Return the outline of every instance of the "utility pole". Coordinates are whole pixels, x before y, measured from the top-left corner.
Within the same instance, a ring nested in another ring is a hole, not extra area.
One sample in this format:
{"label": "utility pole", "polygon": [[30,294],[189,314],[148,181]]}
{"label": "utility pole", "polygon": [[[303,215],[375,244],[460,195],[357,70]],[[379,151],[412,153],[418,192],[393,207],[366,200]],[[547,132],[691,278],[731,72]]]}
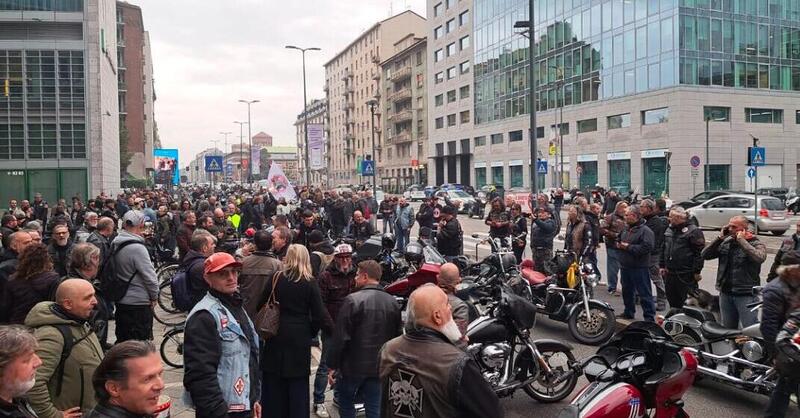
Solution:
{"label": "utility pole", "polygon": [[535,19],[534,8],[534,0],[528,0],[528,13],[529,21],[517,21],[514,25],[515,28],[528,28],[528,51],[529,55],[528,60],[528,71],[529,97],[528,97],[530,124],[529,130],[530,150],[530,169],[531,197],[533,209],[537,206],[538,184],[538,179],[536,171],[537,161],[536,114],[536,91],[535,66],[535,54],[534,23]]}
{"label": "utility pole", "polygon": [[[247,104],[248,114],[248,126],[249,148],[249,159],[252,160],[252,138],[251,109],[251,105],[260,102],[259,100],[246,100],[240,99],[239,102]],[[252,183],[253,179],[253,166],[254,162],[250,160],[248,167],[248,183]]]}
{"label": "utility pole", "polygon": [[299,50],[302,54],[303,93],[303,100],[304,104],[303,107],[304,141],[305,157],[304,161],[306,178],[306,186],[310,188],[311,186],[310,174],[309,155],[308,128],[307,119],[308,119],[307,98],[306,76],[305,55],[306,51],[318,51],[321,49],[316,47],[302,48],[288,44],[285,48]]}
{"label": "utility pole", "polygon": [[243,183],[244,182],[243,171],[243,125],[248,124],[248,122],[233,121],[233,123],[240,125],[240,151],[239,176],[239,181]]}

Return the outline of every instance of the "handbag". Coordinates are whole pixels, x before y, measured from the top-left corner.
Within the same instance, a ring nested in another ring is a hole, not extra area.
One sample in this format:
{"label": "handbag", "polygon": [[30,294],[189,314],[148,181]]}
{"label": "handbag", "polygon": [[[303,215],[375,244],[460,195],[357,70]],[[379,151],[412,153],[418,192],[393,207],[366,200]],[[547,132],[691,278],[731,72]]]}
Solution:
{"label": "handbag", "polygon": [[280,304],[275,299],[275,291],[278,280],[280,276],[280,272],[276,272],[274,276],[270,295],[265,303],[256,314],[254,322],[256,333],[265,341],[276,336],[278,334],[280,319]]}

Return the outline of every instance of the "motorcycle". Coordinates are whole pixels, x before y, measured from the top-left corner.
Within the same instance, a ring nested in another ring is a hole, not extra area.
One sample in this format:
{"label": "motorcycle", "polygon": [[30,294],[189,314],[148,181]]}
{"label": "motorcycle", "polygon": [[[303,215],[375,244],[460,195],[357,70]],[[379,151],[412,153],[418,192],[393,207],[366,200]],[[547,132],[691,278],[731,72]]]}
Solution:
{"label": "motorcycle", "polygon": [[408,274],[401,278],[397,279],[385,286],[384,290],[395,298],[400,305],[404,311],[408,298],[415,289],[427,283],[436,283],[442,265],[446,263],[444,257],[432,246],[425,245],[415,242],[407,244],[405,255],[408,266]]}
{"label": "motorcycle", "polygon": [[485,209],[487,202],[484,196],[479,193],[475,198],[474,204],[472,204],[468,213],[468,217],[471,219],[473,217],[478,217],[479,219],[483,219],[485,215]]}
{"label": "motorcycle", "polygon": [[550,319],[567,323],[570,333],[574,339],[584,344],[595,345],[603,343],[612,337],[615,329],[616,319],[613,307],[608,303],[593,298],[593,290],[599,280],[592,265],[586,262],[575,262],[575,255],[569,252],[557,251],[551,263],[551,269],[555,274],[548,277],[541,274],[522,274],[531,285],[531,299],[539,313],[547,315]]}
{"label": "motorcycle", "polygon": [[[674,343],[661,327],[653,323],[635,322],[624,329],[598,350],[597,354],[580,363],[574,370],[576,374],[583,373],[590,383],[580,391],[568,407],[561,411],[558,418],[632,418],[645,417],[666,418],[671,417],[688,418],[682,398],[693,384],[698,366],[697,359],[690,351]],[[566,380],[569,374],[561,377]]]}
{"label": "motorcycle", "polygon": [[[692,306],[686,306],[681,309],[669,312],[661,325],[677,344],[684,346],[698,357],[699,365],[699,376],[710,378],[747,391],[768,395],[772,393],[778,381],[778,375],[773,365],[773,359],[761,334],[759,323],[742,329],[727,329],[720,325],[711,312]],[[760,308],[761,301],[748,304],[749,309],[756,310]],[[760,292],[760,288],[754,288],[755,293]]]}
{"label": "motorcycle", "polygon": [[[478,364],[482,375],[499,397],[511,396],[520,388],[532,398],[543,403],[558,402],[569,395],[577,383],[578,376],[574,375],[561,379],[563,375],[569,373],[575,362],[571,346],[559,341],[544,339],[534,341],[531,337],[531,329],[535,323],[536,308],[524,297],[516,295],[512,290],[513,286],[503,282],[498,275],[488,285],[491,295],[486,302],[488,312],[470,323],[467,328],[466,335],[468,342],[466,350]],[[506,275],[505,280],[520,280],[518,276]]]}
{"label": "motorcycle", "polygon": [[794,215],[797,215],[800,210],[800,195],[796,195],[787,199],[786,202],[787,211],[791,211]]}

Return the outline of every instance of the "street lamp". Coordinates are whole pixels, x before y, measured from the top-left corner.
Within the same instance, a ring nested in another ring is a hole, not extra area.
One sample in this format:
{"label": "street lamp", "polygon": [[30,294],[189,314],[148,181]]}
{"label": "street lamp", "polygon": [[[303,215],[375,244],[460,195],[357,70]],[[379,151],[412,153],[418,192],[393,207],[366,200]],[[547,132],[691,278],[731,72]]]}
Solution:
{"label": "street lamp", "polygon": [[232,123],[238,124],[240,127],[240,153],[239,172],[240,176],[239,177],[239,181],[242,182],[243,180],[243,129],[243,125],[248,124],[248,127],[249,126],[248,122],[245,122],[235,121]]}
{"label": "street lamp", "polygon": [[305,157],[304,162],[305,166],[306,182],[307,187],[311,188],[309,159],[308,126],[307,121],[308,115],[306,89],[306,79],[305,56],[306,51],[320,51],[320,48],[315,47],[303,48],[291,45],[287,45],[285,48],[301,51],[302,57],[303,87],[303,98],[304,104],[303,109],[304,139]]}
{"label": "street lamp", "polygon": [[[248,122],[249,150],[250,155],[249,159],[252,160],[252,146],[251,113],[251,105],[260,102],[259,100],[248,100],[240,99],[239,102],[247,104],[248,112]],[[248,168],[248,183],[252,183],[253,178],[253,161],[250,161]]]}
{"label": "street lamp", "polygon": [[372,150],[373,172],[373,198],[377,200],[377,191],[376,191],[378,167],[377,166],[377,160],[375,150],[376,143],[375,142],[375,108],[378,103],[375,99],[371,99],[365,103],[370,107],[371,117],[371,128]]}
{"label": "street lamp", "polygon": [[536,118],[536,102],[535,98],[536,92],[536,83],[534,74],[535,68],[535,53],[534,18],[534,0],[528,0],[528,4],[529,8],[528,13],[529,21],[516,21],[513,28],[527,28],[528,34],[528,39],[529,91],[529,108],[530,126],[529,130],[530,146],[530,178],[534,209],[537,206],[538,184],[536,172],[537,158]]}
{"label": "street lamp", "polygon": [[557,124],[558,134],[558,143],[560,159],[558,174],[559,178],[557,183],[559,188],[563,188],[563,166],[564,162],[563,157],[563,113],[565,88],[563,67],[559,66],[548,66],[548,68],[556,70],[556,85],[561,85],[561,100],[559,103],[557,97],[557,101],[559,104],[559,123]]}

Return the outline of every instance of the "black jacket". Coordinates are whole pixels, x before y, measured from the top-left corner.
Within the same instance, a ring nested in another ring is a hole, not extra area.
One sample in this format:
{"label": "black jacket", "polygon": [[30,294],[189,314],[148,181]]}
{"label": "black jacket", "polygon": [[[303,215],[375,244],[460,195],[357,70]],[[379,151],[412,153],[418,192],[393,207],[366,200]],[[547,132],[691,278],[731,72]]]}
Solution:
{"label": "black jacket", "polygon": [[584,217],[587,224],[587,228],[590,228],[592,239],[588,252],[590,254],[595,253],[598,246],[601,241],[600,226],[599,220],[598,216],[590,211],[584,212]]}
{"label": "black jacket", "polygon": [[[227,417],[228,407],[219,386],[217,375],[217,369],[222,351],[217,325],[212,315],[208,312],[204,311],[195,314],[187,321],[184,334],[184,372],[183,385],[190,394],[198,417]],[[220,300],[225,307],[232,313],[246,335],[254,335],[242,303],[240,295],[225,295],[210,289],[211,294]],[[260,390],[259,353],[254,342],[250,342],[250,349],[249,366],[251,411],[253,404],[260,399]]]}
{"label": "black jacket", "polygon": [[463,230],[458,219],[454,217],[452,220],[448,221],[444,227],[439,228],[437,239],[437,247],[440,253],[444,256],[457,256],[463,254]]}
{"label": "black jacket", "polygon": [[800,287],[793,287],[785,279],[777,279],[766,284],[761,293],[763,302],[761,312],[760,330],[765,342],[771,346],[775,343],[778,334],[791,313],[800,309]]}
{"label": "black jacket", "polygon": [[103,405],[99,404],[96,406],[83,417],[90,418],[151,418],[151,415],[140,415],[131,413],[120,407],[112,405]]}
{"label": "black jacket", "polygon": [[551,218],[545,220],[536,218],[531,225],[531,248],[544,248],[553,249],[553,242],[557,228],[555,220]]}
{"label": "black jacket", "polygon": [[514,239],[515,243],[512,243],[514,247],[520,247],[524,248],[527,242],[528,226],[527,219],[522,216],[518,216],[517,218],[513,218],[511,225],[511,234]]}
{"label": "black jacket", "polygon": [[752,287],[760,285],[760,274],[761,264],[766,260],[766,246],[755,237],[739,239],[729,236],[724,238],[718,238],[703,250],[702,255],[705,260],[719,259],[719,265],[717,273],[716,287],[719,291],[736,295],[752,295]]}
{"label": "black jacket", "polygon": [[664,233],[664,244],[661,251],[659,264],[660,268],[667,269],[670,274],[698,274],[702,271],[704,264],[702,253],[705,243],[705,239],[702,231],[692,224],[687,223],[682,225],[672,225],[668,227]]}
{"label": "black jacket", "polygon": [[365,241],[369,239],[374,233],[372,226],[369,221],[365,219],[362,223],[351,222],[350,229],[350,233],[355,240],[360,241]]}
{"label": "black jacket", "polygon": [[654,214],[648,217],[645,217],[645,225],[650,228],[654,235],[654,246],[651,252],[654,262],[657,262],[664,245],[664,234],[669,226],[669,221],[664,217],[657,214]]}
{"label": "black jacket", "polygon": [[5,250],[9,248],[10,239],[12,234],[18,231],[18,228],[14,229],[10,228],[6,226],[2,226],[1,228],[0,226],[0,232],[2,235],[2,246]]}
{"label": "black jacket", "polygon": [[388,341],[402,334],[402,324],[400,308],[394,298],[376,285],[367,285],[346,297],[338,313],[332,342],[327,354],[326,361],[329,368],[341,371],[344,376],[355,378],[378,377],[378,367],[381,347]]}
{"label": "black jacket", "polygon": [[209,289],[208,285],[204,279],[204,263],[206,256],[194,250],[189,250],[184,259],[180,261],[179,269],[186,271],[192,304],[192,306],[196,305],[205,295]]}
{"label": "black jacket", "polygon": [[781,266],[781,260],[784,254],[789,251],[796,250],[800,250],[800,238],[796,232],[790,237],[784,240],[781,246],[775,256],[774,260],[767,277],[767,282],[771,281],[778,276],[777,271],[777,267]]}
{"label": "black jacket", "polygon": [[14,398],[11,404],[10,404],[0,399],[0,418],[35,418],[37,416],[25,398]]}
{"label": "black jacket", "polygon": [[53,263],[53,267],[60,277],[63,277],[67,275],[67,271],[71,256],[73,245],[71,241],[67,241],[67,245],[63,246],[57,246],[54,240],[47,247],[50,257]]}
{"label": "black jacket", "polygon": [[324,236],[325,231],[321,223],[315,220],[310,227],[307,227],[302,221],[297,229],[297,233],[293,243],[301,244],[307,247],[309,247],[308,239],[310,234],[315,230],[319,230]]}
{"label": "black jacket", "polygon": [[618,255],[621,268],[636,268],[649,267],[650,263],[650,257],[654,244],[654,236],[652,231],[641,220],[639,223],[633,226],[628,225],[619,236],[618,242],[629,243],[626,249],[620,249],[619,256]]}
{"label": "black jacket", "polygon": [[415,218],[420,227],[426,227],[434,230],[436,221],[435,210],[437,205],[432,207],[428,204],[423,204],[419,208]]}

